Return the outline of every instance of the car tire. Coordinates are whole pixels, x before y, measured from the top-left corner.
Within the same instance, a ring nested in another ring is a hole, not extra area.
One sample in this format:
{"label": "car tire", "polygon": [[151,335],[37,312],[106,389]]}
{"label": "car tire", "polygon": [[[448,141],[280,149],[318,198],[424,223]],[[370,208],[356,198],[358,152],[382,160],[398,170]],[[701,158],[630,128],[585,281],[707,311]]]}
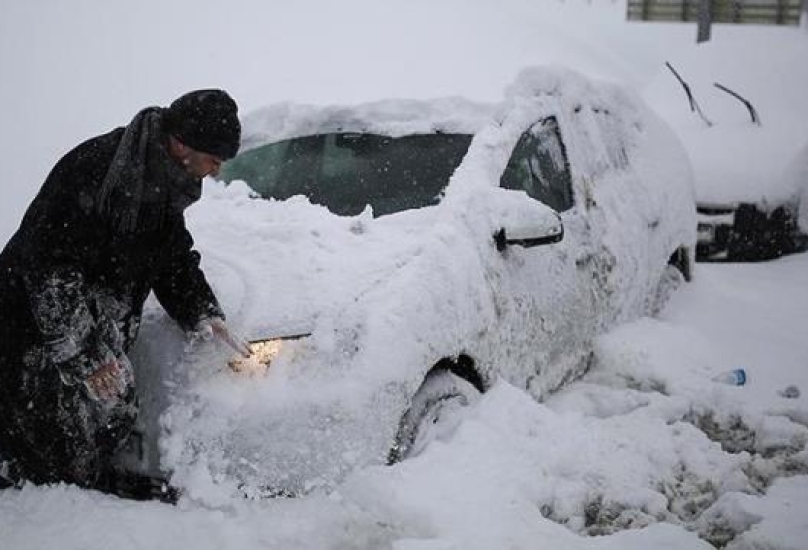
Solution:
{"label": "car tire", "polygon": [[419,455],[429,443],[437,439],[442,440],[448,438],[457,428],[463,416],[463,409],[477,402],[482,394],[471,383],[447,370],[441,368],[433,370],[428,374],[412,399],[410,407],[402,417],[394,445],[388,456],[388,465]]}
{"label": "car tire", "polygon": [[685,282],[686,278],[680,269],[676,265],[668,264],[661,275],[650,301],[648,313],[652,316],[658,315],[667,303],[674,292]]}

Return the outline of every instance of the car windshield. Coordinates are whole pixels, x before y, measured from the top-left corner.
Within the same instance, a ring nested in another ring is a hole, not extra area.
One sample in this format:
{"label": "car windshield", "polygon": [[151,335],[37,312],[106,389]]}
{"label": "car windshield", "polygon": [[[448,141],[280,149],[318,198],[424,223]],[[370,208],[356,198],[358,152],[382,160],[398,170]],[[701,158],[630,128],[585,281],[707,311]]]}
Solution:
{"label": "car windshield", "polygon": [[270,144],[244,152],[225,164],[220,176],[224,181],[243,180],[262,197],[283,200],[295,195],[305,195],[311,202],[322,205],[337,215],[357,215],[371,204],[375,216],[437,204],[452,174],[467,152],[472,136],[464,134],[420,134],[395,137],[363,133],[333,133],[307,136]]}

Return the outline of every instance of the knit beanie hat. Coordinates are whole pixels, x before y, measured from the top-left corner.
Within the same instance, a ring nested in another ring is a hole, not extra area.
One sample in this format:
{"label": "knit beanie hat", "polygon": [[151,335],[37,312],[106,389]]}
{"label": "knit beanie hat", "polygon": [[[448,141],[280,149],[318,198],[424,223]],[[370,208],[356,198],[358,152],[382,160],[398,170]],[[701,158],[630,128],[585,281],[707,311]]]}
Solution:
{"label": "knit beanie hat", "polygon": [[216,89],[204,89],[190,92],[176,99],[164,112],[164,127],[167,132],[173,135],[184,144],[198,151],[214,155],[225,160],[234,157],[238,151],[240,144],[241,127],[237,114],[237,104],[225,91]]}

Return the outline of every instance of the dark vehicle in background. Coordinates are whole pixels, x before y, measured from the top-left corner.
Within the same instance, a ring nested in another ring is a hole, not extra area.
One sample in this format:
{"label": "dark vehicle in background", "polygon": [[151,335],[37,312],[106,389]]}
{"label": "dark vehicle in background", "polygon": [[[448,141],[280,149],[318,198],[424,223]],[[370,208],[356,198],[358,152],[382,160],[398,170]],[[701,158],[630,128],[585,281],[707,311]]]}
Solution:
{"label": "dark vehicle in background", "polygon": [[755,261],[772,259],[786,254],[808,250],[808,235],[798,226],[799,200],[796,196],[793,201],[774,205],[764,203],[745,202],[713,203],[701,202],[697,203],[698,225],[698,236],[696,255],[698,261]]}
{"label": "dark vehicle in background", "polygon": [[760,261],[773,259],[788,254],[808,250],[808,233],[805,226],[800,220],[808,215],[805,197],[808,196],[808,145],[798,152],[780,175],[773,178],[770,187],[780,192],[771,199],[761,194],[755,201],[751,195],[746,200],[732,201],[697,201],[698,233],[697,237],[696,256],[698,261]]}

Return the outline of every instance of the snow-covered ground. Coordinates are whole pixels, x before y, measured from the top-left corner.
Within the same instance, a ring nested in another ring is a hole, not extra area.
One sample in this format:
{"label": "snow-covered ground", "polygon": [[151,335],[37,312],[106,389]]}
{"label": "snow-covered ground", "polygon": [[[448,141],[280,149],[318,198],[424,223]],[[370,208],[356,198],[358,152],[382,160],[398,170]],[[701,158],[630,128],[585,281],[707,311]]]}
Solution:
{"label": "snow-covered ground", "polygon": [[[7,491],[0,496],[0,539],[8,549],[175,548],[272,548],[429,550],[552,547],[558,549],[711,548],[700,536],[735,549],[802,549],[808,533],[808,400],[807,343],[803,334],[808,300],[804,274],[808,271],[808,253],[764,264],[701,266],[698,280],[676,295],[659,319],[644,319],[606,335],[598,343],[596,365],[588,375],[541,405],[513,386],[501,382],[467,413],[457,431],[432,445],[418,457],[392,467],[376,467],[358,471],[330,494],[314,493],[304,498],[261,501],[233,500],[215,506],[186,499],[175,507],[157,503],[137,503],[65,486]],[[711,381],[712,375],[741,365],[750,379],[743,388]],[[779,395],[790,385],[802,391],[797,399]]]}
{"label": "snow-covered ground", "polygon": [[[730,541],[727,549],[805,549],[808,535],[808,341],[804,336],[808,306],[808,254],[752,265],[699,265],[695,281],[677,294],[658,319],[641,319],[599,339],[596,364],[587,376],[541,404],[501,381],[465,414],[461,426],[418,457],[392,467],[374,467],[355,472],[333,492],[288,500],[201,502],[185,498],[176,506],[132,502],[64,486],[0,492],[0,549],[276,548],[441,550],[468,548],[695,549]],[[500,99],[503,88],[526,63],[567,64],[589,75],[625,81],[644,93],[669,120],[681,106],[680,131],[703,131],[684,105],[684,95],[661,64],[668,59],[687,77],[687,56],[696,56],[693,25],[623,24],[623,2],[508,0],[487,6],[459,0],[395,2],[348,0],[338,3],[308,0],[282,6],[259,2],[143,2],[130,6],[81,0],[65,4],[38,0],[0,5],[0,60],[4,85],[0,87],[1,241],[8,238],[53,162],[76,142],[127,121],[143,104],[166,103],[189,88],[218,85],[231,91],[246,111],[282,99],[314,103],[345,103],[392,97],[461,95],[480,100]],[[769,72],[751,81],[767,136],[759,158],[743,160],[756,170],[778,169],[766,151],[795,149],[808,141],[808,76],[784,62],[756,64]],[[715,26],[711,49],[719,66],[731,71],[740,43],[765,59],[787,54],[796,64],[808,47],[806,30]],[[730,168],[739,160],[713,139],[689,142]],[[749,382],[740,388],[710,381],[716,372],[745,367]],[[724,121],[722,128],[743,124],[743,108],[730,103],[739,120]],[[793,385],[802,395],[784,397]]]}

